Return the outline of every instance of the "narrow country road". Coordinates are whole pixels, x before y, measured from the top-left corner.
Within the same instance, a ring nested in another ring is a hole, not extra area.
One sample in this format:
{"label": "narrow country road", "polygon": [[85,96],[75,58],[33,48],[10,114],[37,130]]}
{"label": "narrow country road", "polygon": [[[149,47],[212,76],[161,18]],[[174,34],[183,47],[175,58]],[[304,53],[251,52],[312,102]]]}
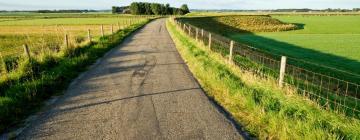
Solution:
{"label": "narrow country road", "polygon": [[98,139],[142,140],[161,139],[212,139],[216,140],[227,139],[242,139],[238,132],[228,119],[210,102],[200,87],[187,68],[176,49],[174,44],[165,26],[165,19],[159,19],[150,23],[126,39],[121,45],[110,52],[98,63],[70,86],[64,95],[61,97],[35,120],[23,131],[17,139]]}

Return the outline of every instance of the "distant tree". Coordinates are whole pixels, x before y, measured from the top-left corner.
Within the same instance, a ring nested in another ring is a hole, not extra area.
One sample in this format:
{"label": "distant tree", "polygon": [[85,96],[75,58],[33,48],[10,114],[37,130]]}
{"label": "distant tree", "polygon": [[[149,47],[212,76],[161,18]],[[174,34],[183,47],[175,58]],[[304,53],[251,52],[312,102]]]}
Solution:
{"label": "distant tree", "polygon": [[152,3],[151,6],[152,11],[155,15],[159,15],[162,14],[161,11],[161,5],[156,3]]}
{"label": "distant tree", "polygon": [[166,8],[164,4],[161,4],[160,7],[161,11],[160,9],[161,13],[161,15],[167,15],[166,10]]}
{"label": "distant tree", "polygon": [[171,15],[172,13],[171,9],[170,4],[166,4],[165,7],[165,15]]}
{"label": "distant tree", "polygon": [[152,12],[151,5],[150,3],[145,3],[145,13],[144,14],[148,15],[152,15],[155,13]]}
{"label": "distant tree", "polygon": [[128,9],[129,11],[129,7],[127,6],[120,7],[114,6],[112,8],[112,12],[113,14],[120,13],[125,13]]}
{"label": "distant tree", "polygon": [[112,7],[112,11],[113,15],[115,13],[117,13],[117,7],[115,6]]}
{"label": "distant tree", "polygon": [[[155,3],[137,2],[133,2],[132,4],[131,2],[130,8],[129,8],[132,14],[137,15],[142,15],[140,14],[149,15],[181,15],[189,13],[189,9],[187,5],[185,4],[180,8],[176,8],[172,7],[171,8],[169,4],[164,5],[164,4]],[[113,13],[117,11],[115,7],[113,7]],[[121,9],[121,11],[128,11],[125,9]]]}
{"label": "distant tree", "polygon": [[130,10],[132,14],[137,15],[141,14],[140,7],[139,3],[137,2],[133,2],[130,6]]}
{"label": "distant tree", "polygon": [[191,13],[190,12],[188,6],[185,4],[184,4],[179,8],[182,10],[183,14]]}
{"label": "distant tree", "polygon": [[146,12],[145,5],[147,3],[140,2],[139,5],[139,10],[140,14],[144,14]]}

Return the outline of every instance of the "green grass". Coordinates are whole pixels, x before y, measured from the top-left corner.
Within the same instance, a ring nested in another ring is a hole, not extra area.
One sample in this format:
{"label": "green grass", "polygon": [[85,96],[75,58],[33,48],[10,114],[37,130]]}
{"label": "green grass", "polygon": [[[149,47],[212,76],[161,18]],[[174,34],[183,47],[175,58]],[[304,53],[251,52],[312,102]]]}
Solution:
{"label": "green grass", "polygon": [[290,31],[286,32],[266,33],[257,33],[249,35],[234,34],[228,36],[239,41],[248,43],[254,46],[274,52],[274,53],[286,55],[325,65],[355,73],[360,74],[360,50],[359,43],[360,45],[360,16],[273,16],[284,22],[293,23],[300,23],[305,25],[303,30]]}
{"label": "green grass", "polygon": [[252,73],[240,70],[238,67],[230,66],[225,62],[222,56],[211,52],[202,44],[196,42],[177,29],[173,23],[168,22],[167,26],[179,52],[189,67],[191,71],[198,80],[209,96],[231,113],[232,116],[252,134],[260,139],[360,139],[360,120],[348,118],[338,114],[323,110],[314,103],[301,96],[298,95],[294,89],[279,89],[274,79],[263,79],[256,76]]}
{"label": "green grass", "polygon": [[[194,18],[185,21],[205,29],[225,36],[239,42],[244,43],[276,55],[282,55],[310,62],[316,65],[297,61],[292,63],[294,65],[300,66],[313,71],[349,81],[356,83],[360,83],[360,52],[360,47],[357,46],[360,42],[360,16],[352,16],[346,15],[336,16],[296,15],[283,15],[279,16],[272,16],[286,23],[293,23],[305,29],[281,32],[252,32],[251,30],[246,33],[241,29],[238,29],[226,24],[220,24],[213,20],[206,21],[206,24],[202,24],[202,18]],[[330,69],[319,66],[320,65],[333,68],[335,69]],[[353,73],[356,75],[350,75],[346,73]]]}
{"label": "green grass", "polygon": [[88,66],[95,62],[100,57],[109,50],[119,44],[128,35],[148,22],[150,20],[143,20],[143,21],[127,27],[114,33],[114,34],[99,38],[96,42],[88,43],[77,46],[72,46],[68,48],[61,47],[59,51],[43,50],[36,54],[32,54],[32,58],[29,60],[24,57],[16,57],[11,60],[7,67],[13,67],[8,73],[0,76],[0,132],[19,123],[30,114],[37,110],[41,106],[43,101],[55,94],[61,93],[66,88],[73,78],[77,77],[82,72],[86,70]]}

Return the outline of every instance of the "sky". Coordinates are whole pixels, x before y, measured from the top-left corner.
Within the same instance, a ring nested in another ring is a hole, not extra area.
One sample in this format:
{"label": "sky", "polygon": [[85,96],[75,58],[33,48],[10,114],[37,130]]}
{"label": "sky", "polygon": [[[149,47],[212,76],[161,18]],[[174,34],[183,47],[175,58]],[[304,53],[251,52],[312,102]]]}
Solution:
{"label": "sky", "polygon": [[[360,0],[140,0],[138,1],[147,2],[168,3],[172,6],[178,7],[182,4],[188,4],[190,9],[239,9],[243,10],[254,9],[273,9],[296,8],[309,8],[314,9],[337,8],[346,8],[344,9],[360,8]],[[0,10],[28,10],[51,9],[91,9],[102,10],[109,9],[113,6],[122,6],[127,5],[136,1],[130,0],[0,0]]]}

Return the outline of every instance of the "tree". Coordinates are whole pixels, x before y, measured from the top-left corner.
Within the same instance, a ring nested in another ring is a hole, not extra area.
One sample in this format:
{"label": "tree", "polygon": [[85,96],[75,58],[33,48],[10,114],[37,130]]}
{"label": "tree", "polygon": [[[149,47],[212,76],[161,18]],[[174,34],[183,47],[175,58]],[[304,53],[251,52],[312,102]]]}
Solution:
{"label": "tree", "polygon": [[189,13],[189,10],[187,5],[185,4],[180,8],[174,8],[169,6],[171,5],[167,4],[165,5],[163,4],[155,3],[137,2],[133,2],[130,6],[130,8],[126,8],[121,8],[117,10],[116,7],[113,7],[113,13],[119,12],[120,11],[125,12],[129,10],[127,9],[130,9],[131,13],[131,14],[138,15],[144,14],[147,15],[172,15],[170,14],[177,15],[181,15]]}
{"label": "tree", "polygon": [[148,15],[152,15],[155,13],[152,12],[151,5],[150,3],[145,3],[145,13],[144,14]]}
{"label": "tree", "polygon": [[156,3],[152,3],[151,6],[152,12],[156,15],[160,15],[161,13],[161,5]]}
{"label": "tree", "polygon": [[165,7],[165,14],[167,15],[171,15],[172,14],[170,4],[166,4]]}
{"label": "tree", "polygon": [[190,13],[188,6],[185,4],[183,4],[180,9],[181,9],[183,13],[181,14],[185,14]]}
{"label": "tree", "polygon": [[115,6],[112,7],[112,12],[113,14],[117,13],[117,7]]}
{"label": "tree", "polygon": [[141,14],[140,9],[139,3],[135,2],[133,2],[130,6],[131,13],[135,15],[137,15]]}

